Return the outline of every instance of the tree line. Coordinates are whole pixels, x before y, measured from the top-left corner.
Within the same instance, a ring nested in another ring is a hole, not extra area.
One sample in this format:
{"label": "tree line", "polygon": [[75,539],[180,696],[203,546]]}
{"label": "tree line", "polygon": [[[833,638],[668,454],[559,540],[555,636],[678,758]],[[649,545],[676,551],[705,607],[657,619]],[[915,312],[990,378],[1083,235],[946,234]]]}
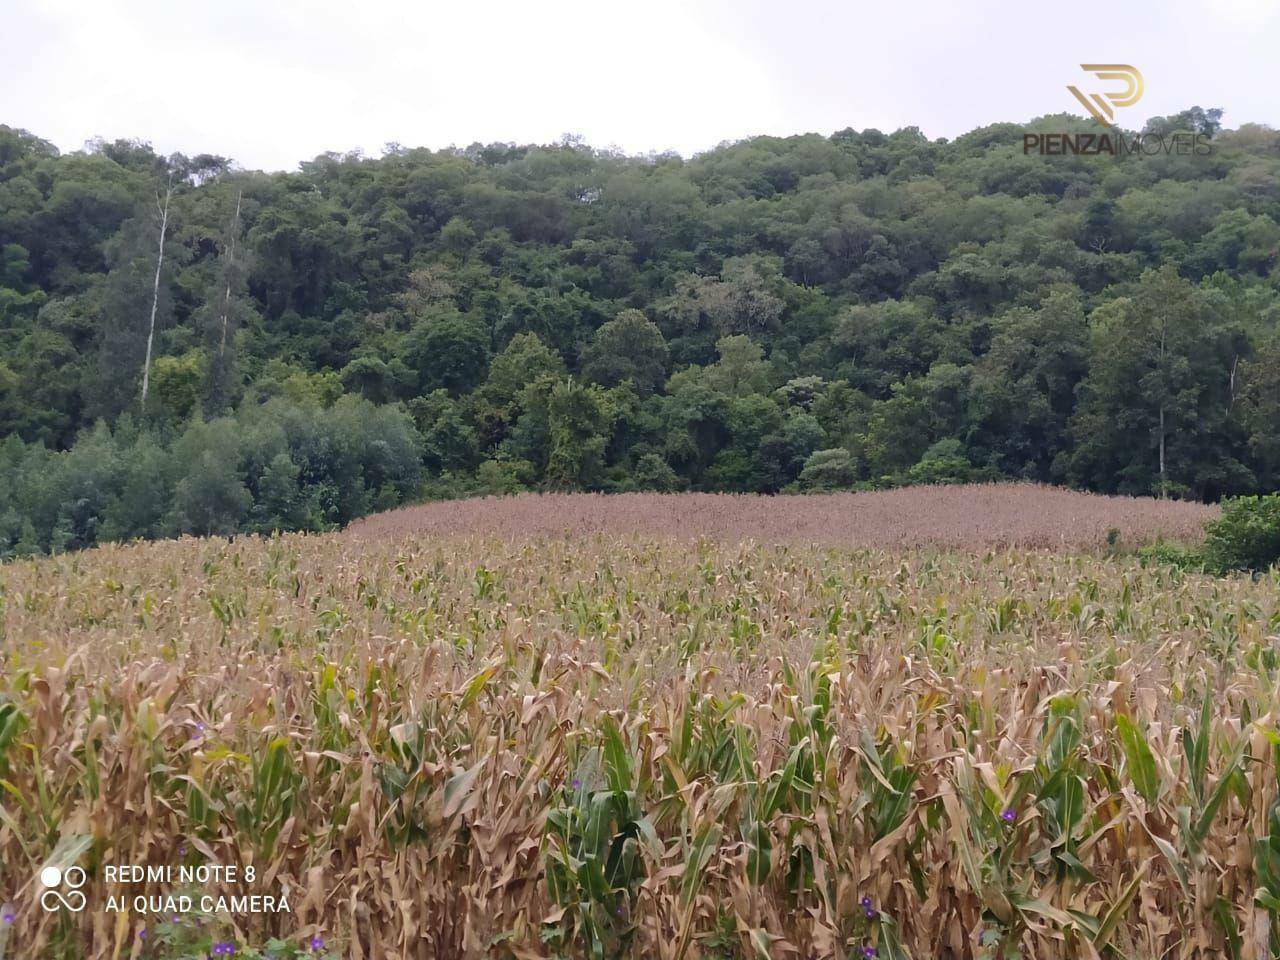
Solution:
{"label": "tree line", "polygon": [[490,144],[436,151],[388,146],[381,157],[325,154],[288,173],[245,172],[222,156],[160,156],[141,141],[94,142],[67,155],[28,132],[0,127],[0,555],[31,553],[141,536],[279,529],[324,529],[413,498],[540,489],[788,491],[1019,477],[1110,492],[1213,499],[1280,488],[1280,133],[1256,125],[1220,130],[1221,111],[1194,109],[1149,123],[1148,132],[1210,135],[1210,154],[1119,157],[1023,155],[1024,132],[1089,128],[1067,115],[981,128],[952,141],[928,139],[914,128],[744,140],[689,159],[594,150],[571,136],[553,145]]}

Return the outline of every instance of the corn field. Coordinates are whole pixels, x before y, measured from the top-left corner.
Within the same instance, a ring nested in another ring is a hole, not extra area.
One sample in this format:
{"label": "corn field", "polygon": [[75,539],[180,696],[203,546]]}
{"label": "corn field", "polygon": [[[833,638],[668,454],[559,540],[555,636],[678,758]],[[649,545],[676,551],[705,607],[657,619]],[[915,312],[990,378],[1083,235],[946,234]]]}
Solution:
{"label": "corn field", "polygon": [[[1280,949],[1280,813],[1277,796],[1280,581],[1215,579],[1113,557],[1002,549],[974,553],[718,543],[641,535],[544,538],[373,536],[364,534],[175,541],[104,549],[0,567],[0,895],[4,957],[162,957],[165,917],[107,909],[109,864],[228,864],[255,868],[251,893],[288,895],[290,913],[232,913],[217,920],[236,950],[317,936],[349,958],[1127,958],[1275,957]],[[86,875],[82,913],[40,907],[40,869],[70,851]],[[149,881],[126,892],[164,895],[169,885]]]}
{"label": "corn field", "polygon": [[1206,522],[1219,516],[1218,507],[1193,502],[1099,495],[1027,482],[905,487],[873,491],[769,496],[707,493],[539,494],[428,503],[379,513],[354,522],[349,529],[356,536],[454,536],[481,532],[511,540],[526,540],[533,536],[581,536],[585,533],[699,536],[730,541],[803,542],[845,547],[949,546],[971,548],[1010,546],[1064,549],[1095,549],[1114,536],[1129,547],[1161,539],[1199,540]]}

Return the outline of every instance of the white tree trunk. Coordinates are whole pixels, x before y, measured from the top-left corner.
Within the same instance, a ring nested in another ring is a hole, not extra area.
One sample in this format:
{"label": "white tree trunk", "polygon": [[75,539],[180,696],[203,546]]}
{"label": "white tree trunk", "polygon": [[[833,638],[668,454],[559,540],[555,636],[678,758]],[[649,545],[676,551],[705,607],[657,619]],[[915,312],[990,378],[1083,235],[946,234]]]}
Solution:
{"label": "white tree trunk", "polygon": [[1166,369],[1166,351],[1168,327],[1168,318],[1162,316],[1159,349],[1159,367],[1161,374],[1161,382],[1160,386],[1162,393],[1159,410],[1159,459],[1160,499],[1167,499],[1166,459],[1165,394],[1168,388]]}
{"label": "white tree trunk", "polygon": [[1167,488],[1165,464],[1165,409],[1162,402],[1159,412],[1159,466],[1161,499],[1167,499]]}
{"label": "white tree trunk", "polygon": [[157,206],[161,214],[157,262],[153,288],[153,300],[150,316],[150,321],[146,347],[141,395],[141,407],[145,411],[149,388],[149,370],[151,361],[158,303],[158,295],[161,276],[167,227],[168,209],[173,190],[172,185],[172,176],[170,180],[162,206],[157,195]]}
{"label": "white tree trunk", "polygon": [[237,237],[242,197],[242,190],[237,194],[237,203],[228,245],[227,276],[227,281],[221,318],[221,332],[220,355],[225,353],[228,331],[229,308],[232,284],[231,271],[234,265],[234,259],[235,241]]}

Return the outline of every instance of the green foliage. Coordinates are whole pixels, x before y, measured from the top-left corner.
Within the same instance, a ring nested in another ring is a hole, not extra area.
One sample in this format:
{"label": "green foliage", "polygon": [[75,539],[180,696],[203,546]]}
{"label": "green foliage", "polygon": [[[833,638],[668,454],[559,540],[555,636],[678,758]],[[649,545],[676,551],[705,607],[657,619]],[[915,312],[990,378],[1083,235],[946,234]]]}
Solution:
{"label": "green foliage", "polygon": [[1212,567],[1222,570],[1264,570],[1280,562],[1280,493],[1266,496],[1249,496],[1233,498],[1223,502],[1221,516],[1206,525],[1207,535],[1204,550],[1208,562]]}
{"label": "green foliage", "polygon": [[[1254,902],[1266,911],[1270,938],[1273,943],[1280,941],[1280,797],[1270,803],[1266,820],[1267,832],[1254,841],[1254,862],[1257,880],[1257,888],[1254,895]],[[1271,751],[1273,763],[1280,759],[1280,745],[1272,738]]]}
{"label": "green foliage", "polygon": [[655,453],[647,453],[639,457],[631,473],[632,481],[636,490],[648,490],[667,493],[682,490],[682,482],[680,477],[660,455]]}
{"label": "green foliage", "polygon": [[520,465],[514,462],[495,460],[486,460],[479,465],[476,472],[477,489],[481,494],[497,496],[515,494],[525,489],[520,480]]}
{"label": "green foliage", "polygon": [[[1267,129],[1222,130],[1217,110],[1194,108],[1150,122],[1153,131],[1191,129],[1213,138],[1211,155],[1143,157],[1129,164],[1021,155],[1021,126],[994,125],[945,143],[909,130],[742,140],[691,159],[629,157],[572,143],[391,151],[377,159],[325,155],[293,173],[250,174],[218,158],[161,157],[138,141],[98,142],[66,155],[29,133],[0,126],[0,436],[23,442],[17,489],[0,494],[3,552],[75,548],[109,538],[328,526],[429,488],[431,495],[519,489],[716,489],[765,492],[1016,478],[1132,494],[1218,499],[1280,488],[1280,152]],[[377,441],[326,444],[318,435],[352,427],[350,414],[316,425],[349,397],[385,410],[408,409],[417,435],[387,448],[397,479],[386,482]],[[146,410],[140,396],[159,236],[154,197],[173,180]],[[196,422],[225,417],[257,437],[233,452]],[[286,442],[262,415],[276,401],[290,407]],[[195,460],[162,464],[179,446]],[[94,437],[100,419],[117,450]],[[416,444],[419,460],[410,470],[401,459]]]}
{"label": "green foliage", "polygon": [[962,443],[956,438],[948,437],[932,445],[922,456],[919,462],[910,468],[906,475],[908,482],[915,484],[931,484],[964,483],[984,478],[982,472],[976,469],[965,454]]}
{"label": "green foliage", "polygon": [[152,382],[156,397],[173,416],[179,419],[186,419],[200,402],[202,389],[207,377],[207,360],[201,351],[193,350],[179,356],[167,356],[156,359],[152,373]]}
{"label": "green foliage", "polygon": [[244,408],[237,416],[193,422],[172,438],[124,417],[113,430],[102,423],[84,434],[69,451],[56,452],[12,438],[0,444],[0,557],[81,548],[102,542],[173,535],[329,528],[416,496],[422,483],[422,439],[404,410],[394,406],[378,406],[349,395],[328,408],[276,399],[261,407]]}
{"label": "green foliage", "polygon": [[805,462],[799,478],[800,487],[809,490],[830,490],[850,487],[857,480],[857,466],[849,451],[842,447],[815,451]]}
{"label": "green foliage", "polygon": [[431,315],[416,323],[404,339],[400,358],[406,367],[417,374],[417,387],[423,392],[443,388],[454,394],[469,391],[481,381],[487,361],[488,337],[479,323],[454,311]]}
{"label": "green foliage", "polygon": [[556,383],[551,389],[547,402],[548,427],[550,442],[546,479],[549,486],[581,489],[596,486],[601,476],[608,431],[612,423],[614,411],[606,394],[597,386],[583,386],[569,380]]}
{"label": "green foliage", "polygon": [[1170,566],[1190,572],[1203,572],[1206,568],[1206,560],[1202,548],[1164,541],[1159,542],[1138,548],[1137,554],[1142,561]]}
{"label": "green foliage", "polygon": [[544,842],[546,847],[546,882],[551,898],[561,908],[556,919],[543,927],[542,940],[555,945],[579,945],[585,956],[603,959],[622,955],[637,931],[633,917],[646,871],[642,847],[647,848],[650,859],[660,857],[663,849],[653,824],[644,816],[638,797],[643,791],[642,768],[615,722],[606,718],[603,724],[603,744],[587,751],[563,791],[563,800],[547,812]]}
{"label": "green foliage", "polygon": [[631,381],[640,396],[650,395],[662,385],[666,378],[667,346],[660,330],[639,311],[627,310],[598,329],[582,355],[582,371],[584,376],[605,386],[616,386],[624,381]]}
{"label": "green foliage", "polygon": [[[217,914],[193,911],[188,913],[157,917],[155,922],[137,932],[137,955],[148,960],[205,960],[213,956],[232,956],[241,960],[335,960],[340,956],[335,945],[329,944],[318,934],[287,940],[275,936],[259,944],[237,942],[236,932]],[[198,903],[202,890],[184,890],[179,893]]]}
{"label": "green foliage", "polygon": [[1222,376],[1245,349],[1241,331],[1214,303],[1214,298],[1180,277],[1173,266],[1143,273],[1132,295],[1116,298],[1095,310],[1092,320],[1091,367],[1081,387],[1082,399],[1073,424],[1077,445],[1072,466],[1079,478],[1099,478],[1105,490],[1136,494],[1218,494],[1247,488],[1251,474],[1230,447],[1235,428],[1228,420],[1232,408],[1230,378]]}

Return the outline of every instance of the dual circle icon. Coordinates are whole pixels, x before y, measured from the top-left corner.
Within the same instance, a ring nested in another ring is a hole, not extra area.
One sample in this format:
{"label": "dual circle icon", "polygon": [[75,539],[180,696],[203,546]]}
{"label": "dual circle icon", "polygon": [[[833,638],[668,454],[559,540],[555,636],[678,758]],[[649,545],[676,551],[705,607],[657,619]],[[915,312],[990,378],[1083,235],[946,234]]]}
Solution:
{"label": "dual circle icon", "polygon": [[[80,890],[86,880],[85,870],[78,866],[71,866],[64,870],[54,866],[46,866],[41,871],[39,877],[41,884],[46,888],[40,898],[41,907],[47,912],[55,912],[62,907],[76,914],[84,909],[87,902],[86,896]],[[63,893],[64,887],[68,892]]]}

